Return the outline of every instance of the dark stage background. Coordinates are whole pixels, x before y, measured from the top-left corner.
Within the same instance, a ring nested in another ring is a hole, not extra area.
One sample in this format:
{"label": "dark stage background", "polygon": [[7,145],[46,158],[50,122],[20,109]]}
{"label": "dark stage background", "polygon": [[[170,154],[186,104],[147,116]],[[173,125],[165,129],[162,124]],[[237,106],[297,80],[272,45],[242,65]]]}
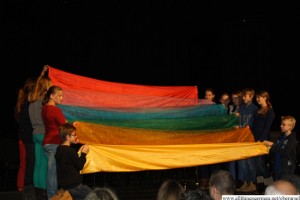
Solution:
{"label": "dark stage background", "polygon": [[153,85],[198,85],[199,98],[204,98],[204,89],[210,87],[215,89],[218,96],[221,92],[250,87],[256,90],[264,89],[269,91],[276,116],[272,130],[280,132],[280,116],[285,115],[294,115],[299,121],[298,90],[296,80],[299,76],[296,71],[299,66],[299,7],[291,3],[242,1],[236,2],[220,1],[195,1],[157,0],[121,0],[86,1],[78,0],[26,0],[2,1],[2,49],[2,85],[1,132],[2,137],[16,137],[17,126],[13,117],[13,112],[17,97],[17,90],[29,76],[38,76],[45,64],[73,73],[98,79],[117,82]]}

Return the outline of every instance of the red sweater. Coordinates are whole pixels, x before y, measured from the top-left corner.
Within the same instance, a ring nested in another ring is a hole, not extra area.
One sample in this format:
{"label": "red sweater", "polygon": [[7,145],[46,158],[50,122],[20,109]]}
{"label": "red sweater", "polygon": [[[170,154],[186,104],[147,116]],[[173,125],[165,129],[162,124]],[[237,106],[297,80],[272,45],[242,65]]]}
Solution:
{"label": "red sweater", "polygon": [[42,117],[44,122],[45,128],[45,133],[42,145],[49,144],[61,144],[61,140],[59,136],[59,126],[66,123],[66,119],[64,115],[63,114],[61,109],[55,106],[51,105],[43,105],[42,110]]}

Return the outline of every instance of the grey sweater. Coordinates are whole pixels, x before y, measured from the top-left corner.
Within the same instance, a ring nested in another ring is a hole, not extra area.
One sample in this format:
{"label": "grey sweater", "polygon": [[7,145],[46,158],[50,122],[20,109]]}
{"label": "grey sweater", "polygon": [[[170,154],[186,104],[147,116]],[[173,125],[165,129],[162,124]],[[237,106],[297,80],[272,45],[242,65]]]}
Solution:
{"label": "grey sweater", "polygon": [[29,110],[29,114],[33,129],[33,134],[44,134],[45,132],[45,128],[41,113],[42,109],[42,102],[41,100],[37,100],[37,101],[30,103]]}

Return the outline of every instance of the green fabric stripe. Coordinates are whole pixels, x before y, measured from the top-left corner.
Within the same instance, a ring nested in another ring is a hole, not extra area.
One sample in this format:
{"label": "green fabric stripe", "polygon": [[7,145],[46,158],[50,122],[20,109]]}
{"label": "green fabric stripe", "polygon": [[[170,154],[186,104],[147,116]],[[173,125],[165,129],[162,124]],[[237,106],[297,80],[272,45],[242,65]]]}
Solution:
{"label": "green fabric stripe", "polygon": [[134,128],[161,130],[202,130],[223,129],[232,128],[238,125],[238,118],[234,115],[228,115],[226,114],[222,116],[217,116],[199,117],[195,118],[161,119],[144,119],[122,120],[115,120],[97,119],[89,120],[79,119],[79,121],[90,123],[94,123],[103,125]]}
{"label": "green fabric stripe", "polygon": [[69,121],[75,121],[84,120],[82,121],[97,119],[121,119],[125,120],[130,119],[130,120],[135,119],[165,119],[184,118],[188,118],[210,116],[218,116],[226,114],[226,110],[223,105],[219,104],[215,104],[211,105],[203,105],[184,107],[169,108],[137,109],[120,109],[98,108],[88,108],[72,106],[64,105],[58,105],[62,110],[64,114]]}

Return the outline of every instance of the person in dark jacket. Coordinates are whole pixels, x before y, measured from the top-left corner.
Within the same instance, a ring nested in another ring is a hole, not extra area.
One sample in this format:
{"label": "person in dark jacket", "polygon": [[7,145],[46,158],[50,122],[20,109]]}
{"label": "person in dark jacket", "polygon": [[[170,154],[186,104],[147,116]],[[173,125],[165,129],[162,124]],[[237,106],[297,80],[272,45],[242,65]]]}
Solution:
{"label": "person in dark jacket", "polygon": [[281,179],[283,176],[296,174],[295,173],[296,167],[296,158],[297,141],[295,132],[292,132],[294,128],[296,123],[296,119],[292,116],[288,115],[289,116],[282,116],[281,121],[281,134],[278,138],[276,142],[276,143],[271,142],[266,140],[263,142],[266,146],[270,148],[270,154],[274,156],[274,179],[277,180]]}
{"label": "person in dark jacket", "polygon": [[86,155],[89,151],[88,145],[82,145],[78,151],[78,152],[70,145],[79,143],[76,133],[76,128],[73,124],[69,123],[65,123],[59,127],[59,135],[63,143],[57,147],[57,150],[55,155],[57,172],[57,177],[58,187],[68,191],[75,200],[82,200],[88,195],[91,190],[89,186],[82,184],[82,176],[80,173],[84,166],[86,161]]}
{"label": "person in dark jacket", "polygon": [[[251,129],[253,135],[256,142],[262,142],[270,139],[271,127],[273,122],[275,118],[275,113],[272,105],[270,101],[270,96],[268,92],[264,90],[261,90],[256,93],[256,101],[259,105],[259,109],[254,113],[253,121],[253,125]],[[265,189],[265,187],[269,185],[273,182],[273,178],[271,174],[268,166],[269,162],[269,155],[261,155],[253,158],[255,166],[255,170],[254,174],[256,175],[256,186],[257,192],[262,193]]]}
{"label": "person in dark jacket", "polygon": [[19,141],[19,145],[20,159],[18,175],[17,180],[17,186],[19,191],[24,191],[25,200],[29,199],[34,200],[36,199],[35,194],[34,188],[33,175],[35,160],[35,152],[33,138],[33,130],[29,114],[30,96],[36,84],[36,80],[32,78],[28,78],[25,82],[22,88],[19,89],[18,98],[17,103],[15,107],[15,118],[18,123],[19,127],[18,131]]}
{"label": "person in dark jacket", "polygon": [[[251,129],[252,131],[253,127],[254,115],[257,111],[258,107],[255,103],[254,105],[253,99],[255,95],[255,93],[254,89],[250,88],[244,88],[242,91],[242,96],[243,102],[240,106],[239,108],[239,112],[236,114],[239,118],[239,128],[244,128],[246,127]],[[254,159],[255,158],[251,157],[250,158],[242,159],[237,161],[238,167],[238,178],[241,182],[242,180],[242,185],[238,188],[235,190],[238,192],[252,192],[256,191],[256,186],[255,181],[256,183],[255,164]]]}

